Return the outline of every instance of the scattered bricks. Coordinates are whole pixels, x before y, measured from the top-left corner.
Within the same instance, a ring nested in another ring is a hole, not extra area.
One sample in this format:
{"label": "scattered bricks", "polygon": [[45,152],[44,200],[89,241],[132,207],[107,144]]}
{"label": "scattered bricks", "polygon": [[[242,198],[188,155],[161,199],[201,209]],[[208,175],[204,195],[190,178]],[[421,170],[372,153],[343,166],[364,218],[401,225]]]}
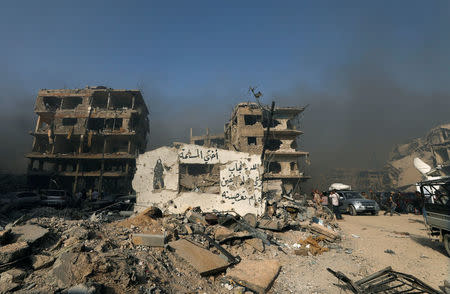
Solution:
{"label": "scattered bricks", "polygon": [[12,237],[11,230],[12,229],[8,229],[6,230],[0,231],[0,245],[4,245],[8,243]]}
{"label": "scattered bricks", "polygon": [[325,237],[325,239],[332,242],[339,238],[339,234],[330,229],[329,229],[326,227],[315,223],[311,223],[309,227],[311,231],[312,231]]}
{"label": "scattered bricks", "polygon": [[225,274],[239,284],[244,286],[250,289],[255,292],[260,293],[266,293],[270,288],[277,276],[281,268],[280,263],[276,260],[244,260],[233,268],[227,270],[227,274]]}
{"label": "scattered bricks", "polygon": [[250,239],[246,239],[245,242],[246,243],[260,252],[264,252],[265,250],[265,246],[261,239],[256,238],[252,238]]}
{"label": "scattered bricks", "polygon": [[26,256],[28,253],[29,249],[29,245],[25,242],[19,242],[11,244],[0,247],[0,265],[8,263],[16,260]]}
{"label": "scattered bricks", "polygon": [[185,260],[197,271],[203,276],[214,274],[225,270],[229,265],[226,259],[194,244],[184,239],[180,239],[169,243],[169,247],[173,249],[178,256]]}
{"label": "scattered bricks", "polygon": [[17,226],[12,228],[12,232],[13,234],[18,236],[17,241],[18,242],[26,241],[28,244],[32,244],[36,242],[46,235],[47,233],[48,235],[49,230],[37,225],[24,225],[22,226]]}
{"label": "scattered bricks", "polygon": [[34,270],[38,270],[49,266],[55,261],[54,257],[43,255],[35,255],[31,257],[32,265],[32,266]]}
{"label": "scattered bricks", "polygon": [[133,234],[132,239],[133,244],[135,245],[139,245],[153,247],[164,247],[165,241],[165,235],[153,234]]}

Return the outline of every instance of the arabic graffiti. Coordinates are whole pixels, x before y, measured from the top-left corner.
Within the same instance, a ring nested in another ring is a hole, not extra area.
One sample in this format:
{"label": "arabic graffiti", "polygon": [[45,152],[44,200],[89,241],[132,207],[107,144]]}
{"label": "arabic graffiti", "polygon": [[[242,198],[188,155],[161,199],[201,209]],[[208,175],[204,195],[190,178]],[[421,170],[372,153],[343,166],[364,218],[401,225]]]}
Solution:
{"label": "arabic graffiti", "polygon": [[182,148],[179,153],[179,158],[183,160],[194,159],[200,159],[207,163],[211,161],[216,161],[216,163],[219,159],[219,154],[217,149],[202,149],[196,148],[192,150],[187,148]]}
{"label": "arabic graffiti", "polygon": [[224,169],[221,170],[221,177],[220,184],[222,197],[229,200],[240,201],[248,200],[250,205],[254,204],[255,201],[259,201],[261,197],[262,182],[259,173],[259,164],[243,160],[239,160],[226,165]]}

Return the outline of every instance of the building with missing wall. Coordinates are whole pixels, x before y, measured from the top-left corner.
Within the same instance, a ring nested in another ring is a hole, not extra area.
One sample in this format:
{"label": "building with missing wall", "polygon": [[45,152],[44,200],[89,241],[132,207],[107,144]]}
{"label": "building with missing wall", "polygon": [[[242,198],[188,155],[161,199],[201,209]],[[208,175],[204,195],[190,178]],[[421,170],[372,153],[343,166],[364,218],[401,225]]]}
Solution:
{"label": "building with missing wall", "polygon": [[34,138],[31,152],[26,155],[30,160],[28,171],[28,182],[31,186],[40,188],[55,187],[74,192],[85,190],[96,190],[107,193],[127,193],[131,191],[131,182],[135,168],[136,157],[145,151],[149,129],[148,118],[148,109],[139,90],[116,90],[104,87],[87,87],[83,89],[76,89],[40,90],[36,99],[35,112],[38,116],[36,126],[31,134]]}
{"label": "building with missing wall", "polygon": [[299,115],[306,109],[302,107],[275,107],[272,122],[268,131],[268,128],[270,111],[262,107],[256,103],[239,103],[232,112],[230,121],[226,124],[224,134],[217,134],[211,135],[207,130],[207,134],[202,136],[193,136],[191,129],[190,143],[207,147],[217,147],[240,152],[244,152],[255,155],[261,155],[263,151],[264,141],[266,135],[267,143],[264,159],[266,166],[264,178],[268,190],[273,190],[286,195],[299,195],[301,191],[301,184],[310,178],[304,172],[304,166],[309,153],[307,152],[298,150],[297,141],[299,137],[303,132],[297,129],[299,122]]}

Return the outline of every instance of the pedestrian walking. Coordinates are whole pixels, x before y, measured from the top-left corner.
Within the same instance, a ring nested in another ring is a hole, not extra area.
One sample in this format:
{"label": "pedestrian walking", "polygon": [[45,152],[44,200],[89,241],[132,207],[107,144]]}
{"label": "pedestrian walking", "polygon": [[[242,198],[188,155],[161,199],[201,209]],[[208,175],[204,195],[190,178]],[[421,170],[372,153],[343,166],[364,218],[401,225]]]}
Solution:
{"label": "pedestrian walking", "polygon": [[389,210],[386,210],[384,214],[385,215],[389,212],[390,212],[390,216],[394,215],[392,214],[394,213],[400,216],[401,215],[397,212],[395,210],[397,206],[397,205],[394,200],[393,197],[393,193],[391,193],[391,194],[388,201],[389,206]]}
{"label": "pedestrian walking", "polygon": [[330,197],[333,209],[333,211],[335,215],[337,220],[341,220],[342,218],[341,213],[339,207],[339,196],[336,191],[337,190],[333,190],[329,197]]}

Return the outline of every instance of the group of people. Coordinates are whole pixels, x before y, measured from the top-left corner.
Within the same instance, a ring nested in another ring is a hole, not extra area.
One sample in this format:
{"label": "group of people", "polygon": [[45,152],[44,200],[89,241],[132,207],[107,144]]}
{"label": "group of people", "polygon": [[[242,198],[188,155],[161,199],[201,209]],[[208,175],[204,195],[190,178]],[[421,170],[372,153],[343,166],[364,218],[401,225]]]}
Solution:
{"label": "group of people", "polygon": [[96,201],[103,198],[102,195],[104,193],[100,194],[97,190],[90,190],[88,191],[85,189],[82,190],[76,193],[76,197],[77,201],[79,201],[83,202],[87,200],[94,201]]}
{"label": "group of people", "polygon": [[316,188],[313,192],[313,200],[316,207],[316,208],[320,209],[324,206],[330,208],[333,212],[338,220],[339,220],[343,219],[339,208],[339,196],[336,190],[332,190],[329,194],[328,196],[326,192],[321,192],[317,189]]}

